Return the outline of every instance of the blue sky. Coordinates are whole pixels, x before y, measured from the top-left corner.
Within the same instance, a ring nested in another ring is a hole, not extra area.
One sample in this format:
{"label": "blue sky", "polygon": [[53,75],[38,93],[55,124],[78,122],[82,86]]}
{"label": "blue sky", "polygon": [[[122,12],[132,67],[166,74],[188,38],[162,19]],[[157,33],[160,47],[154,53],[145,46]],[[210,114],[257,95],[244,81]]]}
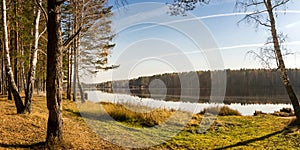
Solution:
{"label": "blue sky", "polygon": [[[112,19],[113,23],[113,28],[117,35],[114,41],[116,45],[109,58],[109,64],[120,64],[120,68],[110,71],[105,71],[93,76],[93,78],[89,77],[88,81],[97,82],[109,80],[115,80],[133,78],[140,76],[150,75],[169,72],[194,71],[201,70],[228,69],[253,68],[264,68],[257,59],[256,61],[251,55],[247,55],[248,51],[253,50],[258,52],[258,48],[264,44],[270,35],[269,31],[262,27],[257,28],[252,24],[248,24],[243,22],[238,25],[236,23],[246,15],[235,12],[235,0],[212,0],[210,5],[200,6],[186,16],[171,16],[167,13],[168,9],[165,3],[169,1],[151,0],[128,0],[128,5],[123,8],[119,8],[114,11],[115,15]],[[286,45],[296,54],[285,57],[286,65],[289,68],[299,68],[300,64],[300,1],[294,0],[288,4],[287,13],[279,12],[277,20],[277,27],[278,31],[288,35]]]}

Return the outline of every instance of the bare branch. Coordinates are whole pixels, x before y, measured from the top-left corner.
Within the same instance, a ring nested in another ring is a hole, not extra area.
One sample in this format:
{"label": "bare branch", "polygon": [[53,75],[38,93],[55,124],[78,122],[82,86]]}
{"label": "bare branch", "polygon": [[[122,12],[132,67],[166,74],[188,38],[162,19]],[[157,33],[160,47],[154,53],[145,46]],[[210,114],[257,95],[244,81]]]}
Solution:
{"label": "bare branch", "polygon": [[259,15],[260,14],[267,12],[267,10],[261,10],[263,11],[258,11],[245,15],[245,17],[244,17],[240,20],[239,20],[237,24],[239,24],[244,21],[250,19],[252,19],[257,23],[264,26],[269,27],[270,27],[270,25],[266,23],[264,23],[260,20]]}
{"label": "bare branch", "polygon": [[41,9],[46,20],[46,23],[48,23],[48,17],[46,12],[42,5],[40,4],[38,0],[36,0],[36,3],[40,9]]}
{"label": "bare branch", "polygon": [[47,31],[47,27],[44,28],[44,29],[39,35],[38,39],[40,39],[43,34]]}
{"label": "bare branch", "polygon": [[259,54],[256,52],[252,50],[250,51],[249,51],[245,54],[248,55],[253,55],[254,59],[259,59],[260,63],[261,61],[262,66],[264,66],[270,69],[271,69],[271,65],[268,59],[267,61],[261,54]]}
{"label": "bare branch", "polygon": [[75,34],[74,34],[66,40],[63,44],[64,47],[68,47],[68,46],[80,32],[82,29],[82,27],[80,27]]}
{"label": "bare branch", "polygon": [[255,2],[253,1],[249,4],[248,2],[242,1],[237,1],[235,5],[236,8],[241,7],[241,6],[245,8],[253,6],[257,6],[265,3],[263,1],[261,2]]}
{"label": "bare branch", "polygon": [[284,5],[290,1],[291,0],[284,0],[279,3],[275,4],[272,8],[272,10],[280,6]]}

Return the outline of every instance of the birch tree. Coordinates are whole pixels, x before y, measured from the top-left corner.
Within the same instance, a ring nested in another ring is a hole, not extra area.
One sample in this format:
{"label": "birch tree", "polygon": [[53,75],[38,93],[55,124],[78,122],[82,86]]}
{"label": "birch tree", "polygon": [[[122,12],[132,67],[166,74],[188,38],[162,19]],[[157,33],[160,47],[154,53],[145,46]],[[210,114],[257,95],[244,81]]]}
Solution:
{"label": "birch tree", "polygon": [[270,31],[271,37],[266,44],[272,44],[273,48],[271,49],[267,49],[269,53],[262,53],[257,56],[263,58],[260,56],[267,54],[273,54],[277,66],[280,71],[284,86],[286,90],[295,112],[296,118],[296,123],[300,125],[300,107],[298,99],[291,84],[290,80],[288,76],[287,71],[283,57],[283,52],[282,42],[284,38],[278,31],[276,25],[276,15],[277,17],[276,11],[279,9],[285,9],[287,4],[291,0],[238,0],[235,7],[241,8],[245,13],[250,9],[254,10],[254,12],[246,15],[242,20],[244,20],[250,24],[252,20],[257,26],[264,26]]}
{"label": "birch tree", "polygon": [[31,51],[30,66],[28,73],[26,88],[25,95],[25,111],[30,113],[31,112],[31,108],[32,102],[31,104],[35,81],[36,72],[36,68],[38,57],[38,48],[39,40],[41,36],[46,30],[46,27],[45,29],[40,35],[39,30],[39,26],[41,14],[41,7],[38,6],[42,5],[42,0],[37,0],[37,4],[36,15],[34,22],[34,43]]}
{"label": "birch tree", "polygon": [[[16,83],[17,76],[19,71],[13,71],[12,67],[11,60],[8,37],[7,17],[6,6],[5,0],[3,0],[3,5],[2,18],[4,27],[3,29],[5,45],[5,65],[8,83],[8,86],[11,91],[13,95],[18,114],[22,113],[31,112],[31,102],[35,77],[36,66],[37,62],[37,51],[39,39],[41,35],[40,33],[39,35],[39,26],[41,10],[37,6],[36,9],[36,15],[34,23],[35,28],[34,29],[34,41],[30,62],[30,67],[28,73],[27,87],[25,91],[25,101],[24,105],[20,95],[19,89]],[[19,40],[15,40],[14,47],[14,48],[18,50],[19,44],[15,44],[20,42]],[[14,39],[18,39],[19,34],[16,34],[14,38]],[[17,12],[17,9],[15,5],[15,9],[14,12]],[[15,69],[16,70],[18,66],[14,65]],[[37,2],[41,3],[41,0],[37,1]],[[18,23],[14,23],[17,24],[16,26],[17,28]],[[13,57],[17,58],[17,55]],[[14,32],[18,33],[17,31]],[[15,22],[17,22],[16,19]],[[24,49],[24,47],[21,48]],[[15,55],[17,54],[16,52]],[[16,65],[16,60],[15,63]]]}
{"label": "birch tree", "polygon": [[[266,62],[270,60],[269,58],[273,58],[276,62],[278,68],[281,72],[281,75],[283,83],[294,109],[296,117],[296,123],[300,125],[300,108],[298,99],[291,84],[288,76],[287,71],[283,57],[282,41],[284,43],[284,39],[281,33],[278,33],[276,25],[277,10],[282,9],[286,9],[287,4],[291,0],[236,0],[236,8],[244,12],[250,12],[240,21],[245,21],[248,23],[254,23],[257,27],[262,26],[268,29],[270,32],[271,37],[268,40],[266,44],[272,44],[272,48],[267,49],[267,53],[260,53],[257,57],[261,58],[262,61]],[[196,3],[204,4],[208,4],[210,0],[175,0],[173,4],[170,4],[171,15],[176,15],[183,14],[187,11],[190,11],[196,8]],[[266,54],[270,56],[262,56]],[[267,58],[268,60],[264,59]]]}
{"label": "birch tree", "polygon": [[2,17],[3,31],[4,49],[4,58],[7,77],[8,83],[8,85],[13,95],[15,104],[17,109],[17,113],[22,113],[24,109],[24,105],[23,103],[20,95],[16,84],[14,78],[14,76],[11,64],[10,58],[9,41],[8,36],[7,17],[6,0],[3,0],[2,3]]}

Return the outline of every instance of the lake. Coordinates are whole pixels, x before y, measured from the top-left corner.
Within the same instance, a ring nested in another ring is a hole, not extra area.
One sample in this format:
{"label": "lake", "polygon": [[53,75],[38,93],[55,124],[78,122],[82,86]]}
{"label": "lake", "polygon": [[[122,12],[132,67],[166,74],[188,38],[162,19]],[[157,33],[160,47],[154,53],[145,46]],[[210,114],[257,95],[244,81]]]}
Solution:
{"label": "lake", "polygon": [[[107,102],[127,104],[129,110],[135,109],[134,106],[146,106],[153,109],[158,108],[162,108],[180,110],[186,111],[194,113],[197,113],[204,109],[204,108],[216,106],[223,106],[225,105],[233,109],[235,109],[239,111],[243,115],[253,115],[253,114],[256,110],[265,112],[266,113],[271,113],[275,111],[279,111],[282,107],[288,108],[292,108],[292,105],[288,104],[242,104],[240,103],[222,104],[202,103],[182,101],[165,101],[160,99],[150,98],[143,98],[136,96],[126,94],[112,93],[108,93],[100,91],[87,91],[88,97],[89,100],[95,102]],[[150,111],[148,108],[145,112]]]}

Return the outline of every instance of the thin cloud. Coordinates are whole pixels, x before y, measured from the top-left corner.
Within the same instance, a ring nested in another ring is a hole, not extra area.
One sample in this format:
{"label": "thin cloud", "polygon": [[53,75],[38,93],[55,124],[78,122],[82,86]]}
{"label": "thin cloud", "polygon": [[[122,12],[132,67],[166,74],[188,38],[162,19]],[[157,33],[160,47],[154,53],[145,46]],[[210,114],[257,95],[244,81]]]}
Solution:
{"label": "thin cloud", "polygon": [[[245,48],[258,47],[256,48],[260,47],[265,46],[265,43],[257,43],[253,44],[247,44],[237,45],[222,47],[214,49],[208,50],[201,50],[186,52],[183,53],[186,54],[194,54],[205,53],[212,50],[216,51],[221,50],[231,50]],[[300,46],[300,41],[293,41],[291,42],[287,42],[282,45],[291,46]],[[173,54],[170,54],[167,56],[176,55],[174,52]]]}
{"label": "thin cloud", "polygon": [[294,22],[289,24],[284,27],[287,28],[287,29],[295,27],[300,25],[300,21],[296,21],[298,22]]}
{"label": "thin cloud", "polygon": [[[131,30],[131,32],[144,30],[147,29],[157,27],[163,25],[168,25],[176,23],[187,22],[189,21],[202,20],[214,18],[227,17],[235,16],[244,15],[250,14],[255,12],[236,12],[234,13],[228,13],[216,14],[204,16],[189,18],[185,19],[175,20],[167,22],[157,22],[157,24],[141,28],[133,30]],[[279,10],[275,12],[278,13],[299,13],[300,15],[300,10]],[[164,6],[163,9],[165,9]],[[267,13],[266,11],[265,13]]]}

